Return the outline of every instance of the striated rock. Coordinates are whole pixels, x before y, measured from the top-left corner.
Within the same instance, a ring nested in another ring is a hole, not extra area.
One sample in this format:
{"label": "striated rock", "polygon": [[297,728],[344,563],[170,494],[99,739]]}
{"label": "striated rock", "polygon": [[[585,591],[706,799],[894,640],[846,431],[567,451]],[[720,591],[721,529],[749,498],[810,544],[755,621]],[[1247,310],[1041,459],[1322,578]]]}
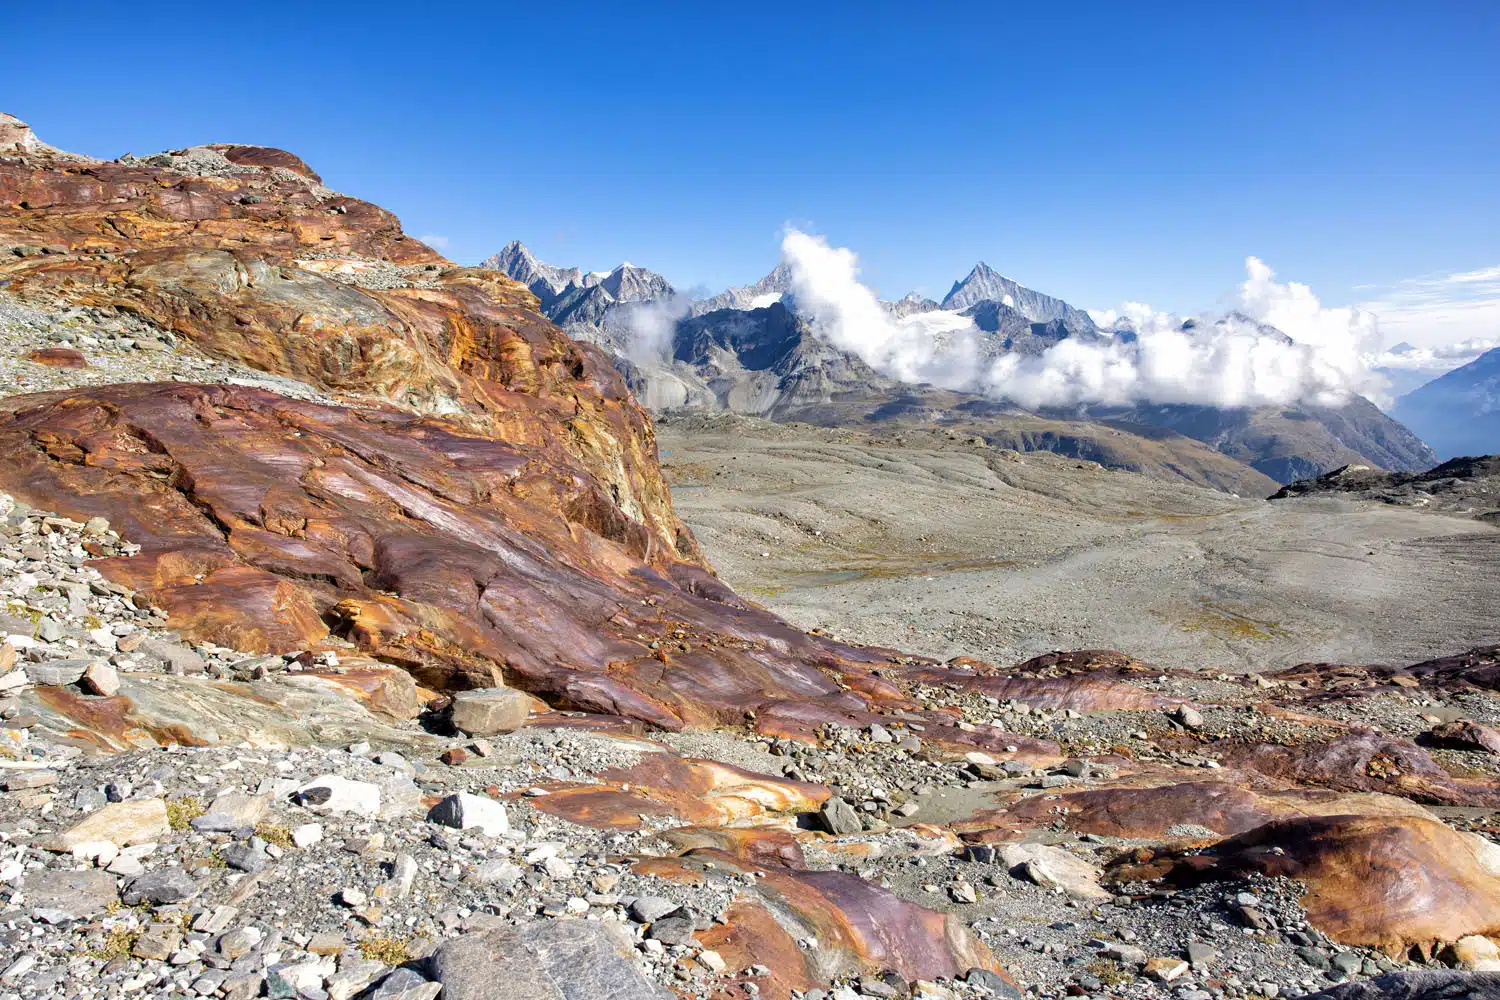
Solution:
{"label": "striated rock", "polygon": [[684,758],[668,753],[652,753],[628,768],[610,768],[599,773],[597,783],[574,785],[555,784],[544,786],[550,793],[532,802],[537,809],[588,826],[638,828],[644,816],[667,816],[689,823],[710,826],[739,825],[777,815],[789,816],[816,810],[830,795],[826,787],[772,777],[714,761]]}

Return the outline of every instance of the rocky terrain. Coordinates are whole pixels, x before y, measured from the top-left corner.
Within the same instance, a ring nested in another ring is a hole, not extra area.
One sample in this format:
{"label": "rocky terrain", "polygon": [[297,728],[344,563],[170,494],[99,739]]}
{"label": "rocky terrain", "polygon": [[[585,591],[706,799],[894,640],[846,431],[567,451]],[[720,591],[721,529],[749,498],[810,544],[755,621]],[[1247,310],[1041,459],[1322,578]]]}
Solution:
{"label": "rocky terrain", "polygon": [[1265,670],[1303,660],[1394,663],[1495,640],[1500,613],[1500,533],[1494,528],[1496,477],[1452,478],[1455,469],[1440,467],[1427,476],[1357,473],[1411,485],[1366,493],[1337,491],[1318,480],[1287,487],[1274,502],[1184,486],[1048,454],[1022,454],[938,431],[862,432],[722,416],[669,416],[658,425],[663,459],[677,505],[726,582],[803,627],[825,629],[860,642],[908,649],[943,659],[963,654],[1009,663],[1060,648],[1120,647],[1162,666]]}
{"label": "rocky terrain", "polygon": [[[492,271],[457,267],[405,235],[388,212],[332,191],[295,155],[259,147],[215,145],[101,162],[50,149],[14,118],[0,120],[0,393],[0,998],[201,997],[327,1000],[686,998],[1272,997],[1442,968],[1476,991],[1499,963],[1500,649],[1358,667],[1313,663],[1261,672],[1153,664],[1105,649],[983,660],[927,657],[804,631],[717,579],[667,492],[653,426],[600,350],[565,338],[524,287]],[[1190,503],[1236,502],[1205,490]]]}

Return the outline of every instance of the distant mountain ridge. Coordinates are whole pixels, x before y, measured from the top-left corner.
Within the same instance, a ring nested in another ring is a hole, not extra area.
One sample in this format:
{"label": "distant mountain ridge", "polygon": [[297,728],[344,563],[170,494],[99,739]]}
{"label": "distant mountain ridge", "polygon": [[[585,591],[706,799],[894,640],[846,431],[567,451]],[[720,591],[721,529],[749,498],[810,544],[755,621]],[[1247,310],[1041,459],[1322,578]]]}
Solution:
{"label": "distant mountain ridge", "polygon": [[1500,453],[1500,348],[1494,348],[1469,363],[1444,374],[1398,399],[1392,408],[1392,415],[1413,429],[1444,458]]}
{"label": "distant mountain ridge", "polygon": [[658,273],[624,262],[608,272],[584,272],[578,267],[557,267],[543,263],[518,239],[508,244],[499,252],[481,262],[480,266],[500,271],[527,286],[540,300],[544,314],[561,326],[602,323],[613,305],[669,298],[676,294],[669,281]]}
{"label": "distant mountain ridge", "polygon": [[[783,262],[754,284],[733,287],[708,298],[688,301],[657,273],[625,263],[606,274],[544,265],[520,242],[513,242],[483,264],[502,270],[538,294],[544,313],[574,336],[609,350],[638,400],[653,411],[716,410],[825,424],[878,421],[937,424],[979,435],[1004,447],[1047,448],[1235,491],[1265,492],[1266,483],[1287,483],[1357,462],[1396,470],[1429,469],[1438,458],[1418,437],[1361,397],[1340,408],[1301,406],[1247,409],[1192,405],[1083,406],[1029,411],[1004,401],[897,382],[818,336],[796,312],[791,269]],[[1065,340],[1094,344],[1130,341],[1136,332],[1125,322],[1102,331],[1088,314],[1063,300],[1023,286],[980,262],[939,302],[914,294],[880,304],[897,319],[943,310],[969,319],[982,359],[1011,354],[1038,357]],[[1254,324],[1263,336],[1292,341],[1281,331],[1238,315],[1213,321]],[[1051,422],[1044,433],[1015,430],[1031,415]],[[653,350],[642,353],[636,339],[642,324],[654,331]],[[1204,444],[1223,457],[1210,461],[1201,454]],[[1186,331],[1202,322],[1188,319]]]}

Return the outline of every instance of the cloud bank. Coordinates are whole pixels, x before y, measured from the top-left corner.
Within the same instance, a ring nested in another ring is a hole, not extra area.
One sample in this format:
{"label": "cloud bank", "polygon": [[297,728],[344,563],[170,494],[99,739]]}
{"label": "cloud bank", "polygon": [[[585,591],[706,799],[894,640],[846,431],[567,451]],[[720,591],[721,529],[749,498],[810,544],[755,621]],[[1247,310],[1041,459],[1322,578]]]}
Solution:
{"label": "cloud bank", "polygon": [[1361,308],[1378,315],[1383,333],[1392,341],[1407,341],[1421,348],[1434,349],[1440,356],[1444,348],[1437,345],[1469,343],[1493,343],[1500,338],[1500,265],[1468,271],[1409,279],[1384,289],[1375,297],[1361,304]]}
{"label": "cloud bank", "polygon": [[1185,328],[1183,319],[1136,302],[1094,317],[1134,336],[1106,335],[1094,343],[1070,336],[1037,357],[1014,354],[987,357],[981,339],[985,335],[958,313],[937,311],[897,319],[885,311],[872,291],[859,282],[857,255],[799,230],[788,230],[782,242],[783,259],[792,271],[795,306],[817,333],[892,378],[979,393],[1032,408],[1083,404],[1192,403],[1231,407],[1295,404],[1341,405],[1357,394],[1381,395],[1383,380],[1369,370],[1367,358],[1380,348],[1375,316],[1357,308],[1324,308],[1306,284],[1276,282],[1272,269],[1255,257],[1246,258],[1247,278],[1238,290],[1236,310],[1222,317],[1197,318]]}

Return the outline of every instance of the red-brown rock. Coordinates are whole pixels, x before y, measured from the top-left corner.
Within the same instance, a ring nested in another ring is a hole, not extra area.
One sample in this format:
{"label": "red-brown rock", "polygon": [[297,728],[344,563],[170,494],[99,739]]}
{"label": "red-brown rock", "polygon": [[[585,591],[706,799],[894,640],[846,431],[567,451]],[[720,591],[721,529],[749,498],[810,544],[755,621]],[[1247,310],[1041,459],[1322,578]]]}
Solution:
{"label": "red-brown rock", "polygon": [[1236,878],[1252,873],[1301,879],[1309,889],[1303,901],[1312,924],[1340,943],[1380,948],[1396,956],[1415,946],[1430,953],[1435,946],[1473,934],[1500,934],[1500,849],[1474,835],[1459,833],[1434,819],[1334,816],[1274,822],[1235,837],[1202,854],[1180,858],[1172,865],[1170,879],[1181,884],[1212,878]]}
{"label": "red-brown rock", "polygon": [[88,368],[87,358],[80,351],[70,348],[40,348],[28,352],[25,356],[27,360],[52,367],[69,368]]}

